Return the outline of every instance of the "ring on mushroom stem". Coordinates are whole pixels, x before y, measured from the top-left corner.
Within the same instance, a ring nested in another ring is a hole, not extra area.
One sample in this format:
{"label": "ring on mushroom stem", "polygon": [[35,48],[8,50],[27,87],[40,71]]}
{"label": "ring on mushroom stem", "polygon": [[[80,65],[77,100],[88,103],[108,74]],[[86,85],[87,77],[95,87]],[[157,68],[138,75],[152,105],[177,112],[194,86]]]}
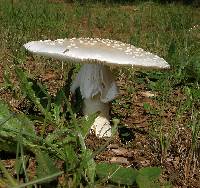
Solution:
{"label": "ring on mushroom stem", "polygon": [[118,41],[106,39],[92,38],[74,38],[70,39],[58,39],[54,41],[49,40],[43,41],[33,41],[23,45],[26,49],[33,53],[62,60],[75,60],[73,61],[85,64],[81,68],[76,78],[72,83],[71,89],[72,95],[79,86],[84,103],[83,110],[84,115],[89,115],[93,113],[100,112],[99,116],[95,120],[91,128],[98,137],[111,137],[111,129],[109,111],[109,102],[116,98],[118,94],[118,89],[109,67],[122,66],[140,67],[165,69],[170,67],[168,63],[164,59],[157,56],[140,48],[136,48],[135,46]]}

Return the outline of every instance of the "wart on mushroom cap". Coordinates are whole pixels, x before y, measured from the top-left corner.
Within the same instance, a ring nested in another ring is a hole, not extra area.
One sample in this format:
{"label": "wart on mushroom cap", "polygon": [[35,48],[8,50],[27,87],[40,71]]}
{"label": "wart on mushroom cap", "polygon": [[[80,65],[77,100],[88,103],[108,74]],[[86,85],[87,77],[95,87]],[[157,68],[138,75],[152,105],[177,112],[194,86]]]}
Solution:
{"label": "wart on mushroom cap", "polygon": [[60,39],[53,41],[49,40],[43,41],[33,41],[26,44],[24,46],[26,49],[36,54],[54,58],[64,60],[70,59],[84,64],[81,68],[76,78],[73,82],[71,88],[71,92],[74,93],[76,88],[80,87],[81,94],[84,100],[84,106],[83,111],[85,115],[88,115],[100,111],[100,115],[96,119],[92,127],[96,134],[96,135],[100,137],[111,136],[111,127],[109,121],[109,101],[113,100],[118,94],[116,84],[110,70],[109,70],[108,66],[123,66],[156,68],[160,68],[164,69],[170,67],[168,63],[163,59],[149,52],[147,52],[140,48],[136,48],[135,46],[118,41],[111,40],[107,39],[91,38],[73,38],[71,39]]}

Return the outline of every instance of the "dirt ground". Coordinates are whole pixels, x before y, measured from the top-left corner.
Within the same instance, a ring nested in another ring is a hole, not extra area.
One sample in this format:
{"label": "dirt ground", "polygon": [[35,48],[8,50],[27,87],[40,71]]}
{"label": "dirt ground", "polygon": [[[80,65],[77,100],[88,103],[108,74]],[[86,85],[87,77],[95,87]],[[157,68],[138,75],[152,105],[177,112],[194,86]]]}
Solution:
{"label": "dirt ground", "polygon": [[[163,130],[166,134],[170,131],[176,115],[177,105],[180,101],[185,99],[180,89],[174,90],[169,99],[169,101],[161,115],[153,114],[144,109],[144,103],[147,103],[155,109],[160,109],[161,106],[154,96],[159,96],[159,93],[152,93],[146,90],[145,84],[141,84],[128,80],[125,74],[117,80],[120,90],[120,95],[117,100],[118,101],[112,103],[111,118],[120,118],[120,125],[117,133],[108,144],[105,139],[98,139],[93,135],[89,135],[86,141],[87,146],[94,151],[98,148],[106,144],[100,152],[95,157],[95,161],[104,161],[121,164],[125,166],[131,166],[137,169],[149,166],[162,166],[163,172],[160,181],[163,182],[168,181],[172,183],[174,187],[180,188],[185,187],[200,187],[200,172],[198,156],[193,154],[190,147],[191,143],[191,136],[190,129],[186,127],[188,116],[191,114],[185,114],[184,123],[178,120],[175,124],[177,131],[172,135],[172,139],[170,144],[166,151],[161,150],[159,139],[155,134],[152,127],[152,122],[162,119],[163,125]],[[51,64],[40,63],[29,57],[26,64],[21,66],[38,80],[47,85],[50,94],[54,94],[64,83],[63,79],[65,74],[66,67],[64,64],[64,68],[52,67]],[[1,89],[1,98],[7,101],[16,112],[20,111],[23,100],[14,98],[10,91]],[[11,79],[17,88],[17,81],[12,69],[13,69],[12,65],[7,65],[11,73]],[[3,71],[6,69],[0,63],[0,83],[3,83]],[[13,158],[3,162],[7,164],[8,168],[12,168],[15,155]],[[34,173],[30,169],[34,169],[34,159],[29,167],[29,173]],[[127,86],[131,86],[135,88],[134,92],[130,93]],[[56,64],[60,62],[55,62]]]}

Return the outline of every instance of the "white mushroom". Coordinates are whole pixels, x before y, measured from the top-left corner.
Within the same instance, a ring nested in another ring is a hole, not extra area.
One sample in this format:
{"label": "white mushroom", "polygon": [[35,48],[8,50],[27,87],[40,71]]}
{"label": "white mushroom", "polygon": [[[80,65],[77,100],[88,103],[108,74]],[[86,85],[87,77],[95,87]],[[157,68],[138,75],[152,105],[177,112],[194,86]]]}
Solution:
{"label": "white mushroom", "polygon": [[100,112],[99,116],[96,118],[92,128],[98,137],[111,137],[111,130],[109,112],[109,102],[113,100],[118,94],[117,86],[111,73],[109,66],[124,66],[141,67],[160,68],[164,69],[170,67],[168,63],[163,59],[149,52],[147,52],[140,48],[136,48],[135,46],[121,42],[107,39],[91,38],[73,38],[71,39],[58,39],[54,41],[49,40],[43,41],[33,41],[26,44],[23,46],[28,50],[36,54],[54,58],[62,60],[66,60],[70,59],[84,64],[81,68],[76,78],[73,82],[71,88],[71,92],[75,94],[75,90],[79,87],[81,92],[82,97],[84,100],[84,104],[83,111],[85,115],[89,115],[93,113]]}

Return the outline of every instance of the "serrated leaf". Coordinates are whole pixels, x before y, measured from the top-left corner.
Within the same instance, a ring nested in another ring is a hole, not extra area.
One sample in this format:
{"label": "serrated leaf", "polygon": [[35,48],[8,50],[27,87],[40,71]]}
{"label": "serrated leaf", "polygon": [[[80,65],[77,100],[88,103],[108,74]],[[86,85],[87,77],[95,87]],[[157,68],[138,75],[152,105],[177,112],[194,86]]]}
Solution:
{"label": "serrated leaf", "polygon": [[23,70],[16,66],[15,69],[16,74],[20,82],[20,86],[21,90],[23,93],[23,95],[27,97],[30,101],[34,103],[34,105],[39,109],[41,113],[47,117],[47,119],[50,119],[51,121],[51,118],[49,114],[42,105],[40,101],[40,97],[39,99],[38,97],[32,87],[33,87],[33,83],[29,80],[26,74]]}
{"label": "serrated leaf", "polygon": [[93,158],[92,157],[92,152],[89,150],[85,150],[82,156],[82,158],[85,160],[81,162],[83,162],[84,163],[85,161],[85,166],[84,164],[86,171],[85,169],[87,177],[89,181],[90,182],[87,182],[91,184],[89,185],[94,184],[95,175],[96,165],[96,164]]}
{"label": "serrated leaf", "polygon": [[47,153],[44,152],[39,150],[36,150],[35,152],[37,164],[36,173],[37,177],[42,178],[56,173],[60,171],[58,169],[54,164],[54,162]]}
{"label": "serrated leaf", "polygon": [[52,111],[53,113],[54,118],[57,124],[59,124],[64,117],[68,107],[71,108],[67,105],[69,104],[65,101],[69,99],[70,91],[70,86],[72,81],[71,76],[72,78],[73,70],[75,68],[73,68],[69,71],[67,80],[65,81],[65,85],[59,90],[58,91],[56,94],[55,99],[54,97],[54,102],[52,103],[53,109]]}
{"label": "serrated leaf", "polygon": [[57,124],[59,124],[61,120],[61,117],[62,109],[64,106],[64,102],[66,97],[64,92],[63,89],[61,89],[57,92],[54,103],[52,103],[52,108],[53,106],[52,112],[55,120]]}
{"label": "serrated leaf", "polygon": [[[72,135],[69,131],[69,129],[64,127],[62,127],[60,128],[55,129],[52,133],[48,133],[48,134],[45,139],[47,143],[51,144],[52,142],[52,144],[56,142],[56,144],[61,141],[63,145],[63,139],[65,139],[65,140],[69,137],[73,136]],[[66,136],[67,134],[67,137]]]}
{"label": "serrated leaf", "polygon": [[95,179],[95,176],[96,164],[93,158],[90,158],[87,163],[87,167],[86,171],[88,178],[90,182],[90,184],[93,184]]}
{"label": "serrated leaf", "polygon": [[67,170],[70,170],[75,168],[79,162],[78,156],[76,152],[75,153],[75,149],[72,144],[68,144],[64,146],[64,151],[66,156],[66,160],[67,164],[66,164],[67,166]]}
{"label": "serrated leaf", "polygon": [[0,139],[0,150],[11,150],[15,149],[13,148],[15,144],[18,140],[18,137],[21,133],[23,136],[23,141],[24,145],[29,145],[29,147],[32,143],[32,140],[36,140],[36,135],[33,124],[24,114],[15,114],[9,111],[8,105],[4,103],[4,102],[0,100],[0,137],[3,139]]}
{"label": "serrated leaf", "polygon": [[38,106],[39,104],[40,106],[40,102],[39,97],[38,99],[35,92],[32,88],[33,84],[31,81],[29,81],[26,75],[23,71],[23,70],[17,67],[15,67],[15,71],[20,82],[21,87],[20,87],[25,97],[26,95],[29,99],[30,100],[33,102],[34,102],[34,104]]}
{"label": "serrated leaf", "polygon": [[65,99],[66,98],[65,93],[62,87],[56,94],[54,103],[59,106],[63,104],[63,102]]}
{"label": "serrated leaf", "polygon": [[25,115],[21,114],[15,114],[10,112],[8,106],[4,102],[0,101],[0,110],[1,108],[0,115],[0,134],[6,135],[9,136],[14,136],[20,132],[22,132],[26,134],[34,136],[35,134],[34,127],[33,129],[33,124]]}
{"label": "serrated leaf", "polygon": [[27,81],[33,84],[31,85],[33,86],[31,86],[33,90],[34,91],[37,98],[39,98],[41,104],[44,108],[49,109],[51,102],[51,97],[47,91],[47,88],[40,83],[34,79],[30,78],[27,78]]}
{"label": "serrated leaf", "polygon": [[126,168],[121,166],[117,164],[99,163],[96,167],[96,172],[97,176],[101,179],[105,179],[110,181],[114,183],[128,185],[132,185],[135,183],[137,175],[138,175],[138,171],[132,168]]}

